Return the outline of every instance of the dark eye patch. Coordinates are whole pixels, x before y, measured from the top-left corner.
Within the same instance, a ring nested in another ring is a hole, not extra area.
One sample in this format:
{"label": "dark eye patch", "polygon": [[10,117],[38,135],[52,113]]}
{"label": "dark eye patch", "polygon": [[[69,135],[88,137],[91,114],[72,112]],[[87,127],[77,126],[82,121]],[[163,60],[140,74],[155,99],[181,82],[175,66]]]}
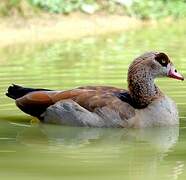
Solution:
{"label": "dark eye patch", "polygon": [[168,57],[165,53],[159,53],[155,56],[155,60],[157,60],[163,67],[167,67],[168,63],[170,63],[170,61]]}

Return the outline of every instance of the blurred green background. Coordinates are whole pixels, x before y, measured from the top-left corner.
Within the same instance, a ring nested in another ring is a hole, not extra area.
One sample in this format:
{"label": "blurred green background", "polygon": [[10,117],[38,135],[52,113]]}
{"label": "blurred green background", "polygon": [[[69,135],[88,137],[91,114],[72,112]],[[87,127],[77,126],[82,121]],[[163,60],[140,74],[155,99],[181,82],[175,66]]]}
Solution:
{"label": "blurred green background", "polygon": [[53,13],[69,14],[75,12],[80,11],[85,13],[90,14],[101,12],[114,13],[124,15],[146,19],[157,19],[169,16],[173,16],[176,18],[183,18],[186,14],[186,0],[1,0],[0,11],[1,15],[5,16],[15,14],[13,13],[18,13],[22,15],[26,15],[29,13],[28,10],[36,13],[42,11]]}

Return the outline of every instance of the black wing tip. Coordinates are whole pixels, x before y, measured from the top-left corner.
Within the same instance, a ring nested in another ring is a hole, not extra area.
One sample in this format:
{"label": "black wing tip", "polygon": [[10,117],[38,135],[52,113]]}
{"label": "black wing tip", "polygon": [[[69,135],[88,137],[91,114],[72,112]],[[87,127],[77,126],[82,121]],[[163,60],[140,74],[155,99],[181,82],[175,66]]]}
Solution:
{"label": "black wing tip", "polygon": [[8,93],[5,93],[6,96],[10,98],[15,99],[15,97]]}
{"label": "black wing tip", "polygon": [[9,86],[7,90],[6,95],[7,96],[13,99],[16,99],[21,97],[27,94],[28,93],[36,91],[53,91],[48,89],[29,88],[20,86],[16,84],[13,84]]}
{"label": "black wing tip", "polygon": [[21,88],[23,87],[20,86],[12,83],[8,88],[6,93],[5,94],[6,96],[13,99],[17,99],[17,92],[15,92]]}

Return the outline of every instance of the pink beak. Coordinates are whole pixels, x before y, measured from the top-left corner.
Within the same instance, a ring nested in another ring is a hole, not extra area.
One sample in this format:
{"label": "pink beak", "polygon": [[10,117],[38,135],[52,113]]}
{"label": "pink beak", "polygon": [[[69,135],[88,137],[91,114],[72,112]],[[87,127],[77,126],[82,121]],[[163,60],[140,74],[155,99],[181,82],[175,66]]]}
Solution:
{"label": "pink beak", "polygon": [[177,72],[177,71],[174,67],[173,65],[168,64],[168,68],[167,66],[168,70],[168,75],[167,73],[168,77],[180,80],[182,80],[183,82],[184,78],[180,73]]}

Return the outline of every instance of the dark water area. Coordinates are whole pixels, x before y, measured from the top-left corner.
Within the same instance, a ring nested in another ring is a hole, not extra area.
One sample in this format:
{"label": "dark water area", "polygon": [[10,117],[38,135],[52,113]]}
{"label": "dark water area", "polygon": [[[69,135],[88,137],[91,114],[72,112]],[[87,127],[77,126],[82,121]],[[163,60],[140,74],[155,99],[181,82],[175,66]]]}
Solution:
{"label": "dark water area", "polygon": [[165,52],[169,55],[179,72],[186,76],[186,42],[186,31],[185,20],[167,25],[161,23],[157,26],[151,27],[145,27],[135,31],[126,32],[98,37],[87,37],[76,41],[55,42],[48,44],[32,44],[12,46],[0,49],[0,87],[0,121],[0,173],[2,179],[68,179],[129,179],[133,180],[156,179],[185,179],[186,177],[186,104],[186,83],[166,78],[157,79],[156,82],[162,91],[176,101],[179,109],[180,123],[180,127],[172,127],[141,129],[106,129],[66,127],[40,124],[37,120],[24,114],[17,109],[13,101],[4,95],[8,86],[12,83],[18,84],[30,87],[38,87],[56,89],[69,89],[75,87],[86,85],[110,85],[120,87],[127,87],[127,74],[128,66],[134,58],[144,52],[153,50]]}

